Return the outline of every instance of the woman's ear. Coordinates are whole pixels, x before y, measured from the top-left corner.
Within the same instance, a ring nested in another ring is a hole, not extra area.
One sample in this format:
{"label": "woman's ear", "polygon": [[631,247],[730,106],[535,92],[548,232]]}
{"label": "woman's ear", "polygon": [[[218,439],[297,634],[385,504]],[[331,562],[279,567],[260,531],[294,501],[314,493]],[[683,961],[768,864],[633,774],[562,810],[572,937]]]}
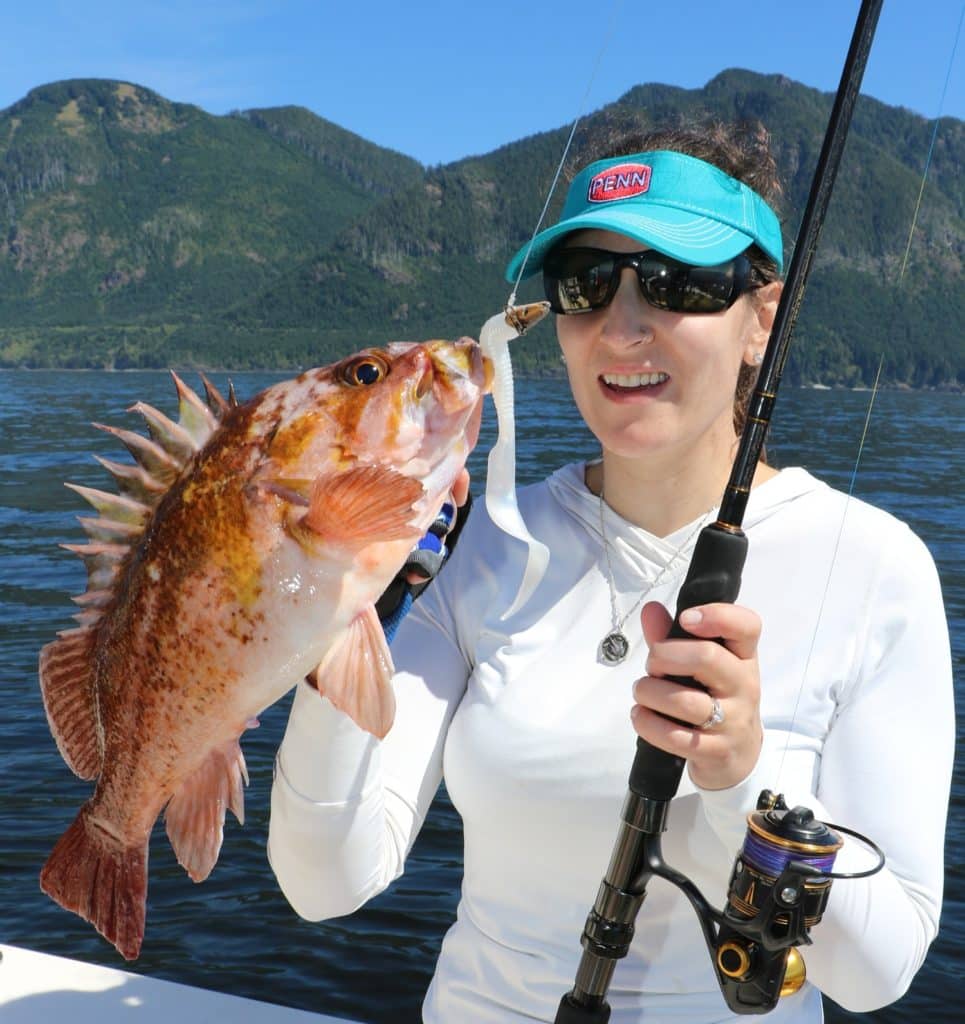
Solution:
{"label": "woman's ear", "polygon": [[783,288],[783,281],[773,281],[756,289],[751,293],[752,321],[744,354],[743,361],[750,365],[759,365],[774,325],[777,308]]}

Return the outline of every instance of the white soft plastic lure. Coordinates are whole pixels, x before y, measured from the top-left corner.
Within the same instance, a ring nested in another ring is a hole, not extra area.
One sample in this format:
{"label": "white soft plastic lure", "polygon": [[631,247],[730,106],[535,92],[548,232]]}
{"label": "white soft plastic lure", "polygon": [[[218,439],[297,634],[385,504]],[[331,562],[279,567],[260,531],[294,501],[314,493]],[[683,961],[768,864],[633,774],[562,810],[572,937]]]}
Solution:
{"label": "white soft plastic lure", "polygon": [[524,574],[512,605],[501,617],[507,618],[525,604],[543,577],[549,561],[549,550],[529,533],[518,507],[515,488],[515,432],[513,375],[508,343],[524,333],[548,312],[548,303],[540,302],[519,306],[512,306],[487,320],[479,333],[482,352],[492,361],[494,372],[492,394],[497,416],[497,440],[488,457],[488,469],[485,500],[488,512],[493,522],[505,532],[527,544],[528,555]]}

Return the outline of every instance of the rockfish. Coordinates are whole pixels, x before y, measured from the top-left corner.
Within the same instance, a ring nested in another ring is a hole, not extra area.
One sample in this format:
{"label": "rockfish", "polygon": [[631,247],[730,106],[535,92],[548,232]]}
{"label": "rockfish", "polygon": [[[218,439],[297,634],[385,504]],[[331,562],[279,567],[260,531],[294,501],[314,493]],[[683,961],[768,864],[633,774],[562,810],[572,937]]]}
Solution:
{"label": "rockfish", "polygon": [[107,426],[135,456],[136,464],[101,461],[119,482],[120,495],[71,485],[99,514],[82,521],[90,543],[67,546],[85,558],[89,577],[76,627],[63,632],[40,652],[40,685],[51,731],[69,768],[97,785],[41,871],[41,888],[57,902],[92,923],[128,960],[138,956],[144,933],[149,835],[163,808],[167,833],[180,863],[195,882],[207,878],[219,855],[226,807],[242,822],[246,769],[239,739],[260,713],[312,672],[324,696],[379,738],[393,721],[392,661],[373,605],[437,514],[478,435],[483,395],[492,384],[492,367],[474,340],[392,343],[275,385],[244,404],[225,400],[205,381],[206,403],[176,377],[179,422],[140,402],[132,408],[145,417],[151,437]]}

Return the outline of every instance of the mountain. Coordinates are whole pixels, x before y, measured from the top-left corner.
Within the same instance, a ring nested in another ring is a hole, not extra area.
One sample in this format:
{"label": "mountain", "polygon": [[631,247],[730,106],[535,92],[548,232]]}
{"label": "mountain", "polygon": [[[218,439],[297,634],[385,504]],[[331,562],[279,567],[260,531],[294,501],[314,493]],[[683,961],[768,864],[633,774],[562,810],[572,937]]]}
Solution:
{"label": "mountain", "polygon": [[[6,234],[0,234],[0,365],[293,366],[319,363],[384,339],[473,334],[510,293],[501,273],[510,254],[529,239],[569,133],[565,126],[533,135],[487,154],[427,170],[407,156],[384,150],[299,107],[253,110],[217,117],[128,83],[81,80],[42,86],[0,114],[0,201],[7,214]],[[941,122],[905,270],[900,272],[934,126],[916,114],[861,97],[798,324],[788,375],[791,380],[851,384],[870,382],[883,352],[885,381],[916,386],[965,387],[965,329],[961,283],[965,238],[965,197],[960,170],[965,160],[963,121],[947,118]],[[648,125],[704,115],[733,120],[759,119],[767,126],[786,182],[785,235],[794,239],[834,97],[781,77],[730,69],[694,91],[657,84],[641,85],[584,120],[574,142],[575,153],[601,123]],[[522,369],[551,372],[559,368],[552,328],[542,324],[516,355]],[[529,283],[519,297],[536,296]],[[561,186],[548,216],[562,201]]]}
{"label": "mountain", "polygon": [[[34,343],[12,343],[44,361],[103,359],[98,337],[129,337],[137,348],[159,344],[179,323],[217,323],[217,313],[265,288],[336,239],[339,233],[394,190],[422,180],[423,169],[418,162],[375,146],[303,110],[291,107],[216,118],[191,105],[172,103],[146,89],[124,82],[85,80],[42,86],[0,114],[0,204],[8,221],[0,238],[0,299],[4,336],[33,337]],[[69,339],[67,352],[52,338]]]}

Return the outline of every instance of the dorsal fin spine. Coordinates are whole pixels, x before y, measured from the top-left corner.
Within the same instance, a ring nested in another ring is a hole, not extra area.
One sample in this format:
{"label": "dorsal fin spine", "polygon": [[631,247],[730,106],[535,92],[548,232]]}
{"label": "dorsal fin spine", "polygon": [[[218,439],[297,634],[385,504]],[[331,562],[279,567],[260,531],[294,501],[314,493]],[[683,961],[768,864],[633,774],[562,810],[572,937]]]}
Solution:
{"label": "dorsal fin spine", "polygon": [[[205,394],[208,405],[212,412],[219,420],[223,419],[225,414],[230,410],[231,406],[223,397],[217,389],[203,373],[200,375],[204,386]],[[230,395],[233,399],[233,388]]]}
{"label": "dorsal fin spine", "polygon": [[93,425],[120,440],[136,460],[134,464],[122,464],[97,456],[97,460],[115,479],[122,493],[115,494],[71,483],[66,484],[87,501],[98,513],[97,517],[78,517],[89,541],[85,544],[64,544],[60,546],[84,558],[88,576],[86,594],[74,600],[83,608],[75,617],[84,629],[93,629],[113,597],[115,583],[131,551],[143,534],[157,505],[218,428],[220,418],[230,407],[202,374],[208,399],[207,407],[194,391],[172,374],[179,400],[179,422],[175,422],[152,406],[142,402],[135,403],[128,411],[140,413],[152,437],[100,423]]}
{"label": "dorsal fin spine", "polygon": [[177,390],[179,401],[179,424],[194,440],[199,451],[219,426],[219,421],[212,409],[201,400],[195,391],[188,387],[172,370],[172,376]]}
{"label": "dorsal fin spine", "polygon": [[93,542],[112,543],[129,543],[140,536],[143,531],[143,524],[128,523],[120,522],[102,517],[76,517],[87,535]]}
{"label": "dorsal fin spine", "polygon": [[192,436],[179,424],[174,422],[154,407],[142,402],[137,402],[128,411],[138,413],[144,418],[153,440],[182,468],[197,451],[199,447]]}
{"label": "dorsal fin spine", "polygon": [[93,544],[63,544],[59,546],[83,557],[88,575],[88,590],[95,591],[110,588],[118,575],[122,561],[131,550],[128,544],[115,544],[95,543]]}
{"label": "dorsal fin spine", "polygon": [[119,522],[128,523],[142,528],[151,510],[148,505],[129,497],[74,484],[67,482],[66,486],[85,499],[101,516]]}
{"label": "dorsal fin spine", "polygon": [[103,466],[115,479],[123,494],[130,495],[135,499],[146,504],[149,508],[154,506],[168,489],[167,485],[156,479],[138,464],[123,464],[95,455],[95,460]]}
{"label": "dorsal fin spine", "polygon": [[71,599],[74,603],[82,607],[93,607],[102,608],[107,606],[113,599],[113,592],[109,589],[102,590],[90,590],[86,591],[82,594],[72,596]]}
{"label": "dorsal fin spine", "polygon": [[91,608],[86,608],[75,614],[71,617],[83,627],[90,628],[102,619],[104,613],[102,609],[93,607]]}
{"label": "dorsal fin spine", "polygon": [[151,475],[161,483],[169,486],[180,472],[181,466],[159,445],[139,433],[95,422],[93,426],[118,438],[125,446],[138,463]]}

